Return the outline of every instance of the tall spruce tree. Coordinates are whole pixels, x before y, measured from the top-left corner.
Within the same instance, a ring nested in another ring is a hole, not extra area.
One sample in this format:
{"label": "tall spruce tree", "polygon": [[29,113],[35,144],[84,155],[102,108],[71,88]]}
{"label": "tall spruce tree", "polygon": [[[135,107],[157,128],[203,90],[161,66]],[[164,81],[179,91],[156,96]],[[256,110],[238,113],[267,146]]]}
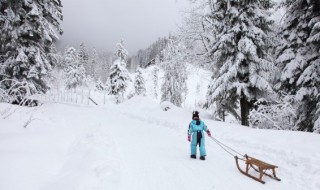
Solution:
{"label": "tall spruce tree", "polygon": [[295,129],[303,131],[316,131],[320,132],[319,120],[320,113],[319,109],[320,95],[319,96],[320,90],[320,0],[286,0],[287,12],[284,18],[282,30],[281,29],[280,34],[284,39],[284,43],[277,48],[277,64],[280,69],[282,74],[280,80],[280,89],[290,95],[294,95],[296,100],[296,113],[297,117],[295,123]]}
{"label": "tall spruce tree", "polygon": [[158,76],[159,68],[156,66],[155,66],[152,72],[153,76],[152,78],[153,80],[154,89],[154,93],[156,100],[158,97]]}
{"label": "tall spruce tree", "polygon": [[122,62],[126,63],[127,62],[128,52],[124,47],[124,41],[122,38],[121,41],[118,43],[117,43],[116,47],[117,45],[117,49],[115,53],[116,57]]}
{"label": "tall spruce tree", "polygon": [[[14,0],[2,0],[0,4],[0,55],[1,59],[0,68],[0,82],[1,80],[0,88],[5,91],[11,89],[11,93],[16,92],[12,95],[18,95],[16,101],[18,104],[27,95],[46,92],[49,88],[48,84],[46,79],[56,62],[53,55],[55,52],[54,42],[59,39],[56,30],[62,35],[62,30],[59,23],[63,18],[61,9],[62,5],[60,0],[30,0],[26,1]],[[22,82],[26,84],[26,88],[22,88],[17,83]]]}
{"label": "tall spruce tree", "polygon": [[[237,100],[240,100],[241,120],[241,125],[249,126],[248,116],[249,112],[253,105],[253,102],[269,93],[273,92],[272,88],[268,81],[273,66],[272,59],[268,53],[270,42],[268,35],[272,21],[268,19],[269,16],[268,9],[270,5],[270,0],[252,0],[248,1],[230,0],[217,0],[212,9],[211,14],[208,14],[205,19],[209,19],[214,33],[209,40],[209,54],[211,55],[216,71],[208,90],[207,99],[208,106],[216,102],[229,103],[228,107],[233,110]],[[224,99],[228,101],[222,101]]]}
{"label": "tall spruce tree", "polygon": [[109,93],[115,96],[116,100],[116,103],[121,103],[124,99],[124,94],[128,85],[128,82],[131,80],[129,74],[128,70],[126,68],[126,63],[125,61],[128,54],[127,50],[124,48],[124,44],[122,39],[121,42],[117,44],[117,49],[115,53],[116,57],[116,59],[110,69],[111,71],[109,76],[110,86]]}
{"label": "tall spruce tree", "polygon": [[[80,63],[84,66],[86,73],[86,75],[93,77],[91,75],[92,66],[91,68],[90,62],[90,58],[88,50],[84,42],[83,41],[80,45],[78,53],[78,54],[79,59]],[[88,74],[89,72],[90,74]]]}
{"label": "tall spruce tree", "polygon": [[134,85],[135,89],[135,93],[138,95],[142,95],[144,96],[146,95],[146,91],[145,82],[144,77],[143,79],[141,68],[138,68],[137,71],[137,73],[135,77]]}
{"label": "tall spruce tree", "polygon": [[98,59],[98,53],[96,49],[97,48],[93,48],[92,53],[90,59],[90,70],[88,71],[88,75],[89,75],[93,78],[97,78],[98,76],[98,70],[97,70],[99,66]]}
{"label": "tall spruce tree", "polygon": [[95,89],[99,91],[105,91],[106,89],[106,85],[102,83],[101,79],[99,78],[96,83]]}

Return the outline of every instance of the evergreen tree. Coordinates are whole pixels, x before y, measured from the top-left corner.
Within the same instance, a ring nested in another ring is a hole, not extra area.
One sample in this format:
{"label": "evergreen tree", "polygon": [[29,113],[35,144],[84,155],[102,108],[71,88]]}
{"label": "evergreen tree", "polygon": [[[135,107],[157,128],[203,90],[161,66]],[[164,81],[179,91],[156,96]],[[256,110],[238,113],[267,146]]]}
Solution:
{"label": "evergreen tree", "polygon": [[100,79],[98,79],[96,83],[96,90],[101,91],[102,91],[106,90],[106,86],[104,85]]}
{"label": "evergreen tree", "polygon": [[128,82],[131,80],[129,74],[128,70],[126,68],[126,62],[125,62],[127,54],[128,54],[126,49],[125,51],[123,44],[123,40],[121,40],[121,42],[117,44],[117,49],[115,54],[117,57],[112,66],[111,65],[111,70],[109,78],[110,82],[110,94],[114,95],[116,99],[116,103],[120,103],[122,102],[124,98],[124,94],[128,85]]}
{"label": "evergreen tree", "polygon": [[280,89],[286,92],[290,95],[295,95],[296,102],[295,105],[297,118],[295,122],[295,129],[303,131],[312,131],[320,129],[319,122],[318,122],[320,113],[317,110],[317,104],[320,100],[319,91],[320,93],[320,4],[318,0],[299,0],[293,1],[286,1],[287,8],[287,13],[284,18],[284,24],[280,34],[284,39],[284,43],[277,48],[277,64],[280,69],[282,74],[280,80]]}
{"label": "evergreen tree", "polygon": [[[2,0],[0,4],[0,56],[1,60],[0,77],[0,81],[4,81],[0,84],[0,88],[5,91],[10,89],[11,93],[17,96],[16,102],[19,103],[26,95],[30,95],[38,93],[45,93],[49,88],[47,81],[47,78],[53,66],[56,64],[54,43],[58,38],[56,31],[62,34],[62,30],[58,21],[62,20],[62,13],[61,9],[62,5],[60,0],[49,0],[45,1],[33,0],[24,1],[12,0]],[[17,84],[21,82],[28,84],[23,88]]]}
{"label": "evergreen tree", "polygon": [[138,68],[137,71],[137,73],[135,77],[134,85],[135,89],[135,93],[138,95],[144,95],[145,97],[146,93],[145,81],[142,75],[142,72],[140,68]]}
{"label": "evergreen tree", "polygon": [[[90,59],[88,51],[86,46],[84,42],[83,41],[80,45],[78,53],[79,60],[82,65],[84,66],[86,73],[86,75],[90,75],[91,76],[92,71],[91,73],[92,68],[90,63]],[[91,74],[88,74],[89,73]]]}
{"label": "evergreen tree", "polygon": [[89,69],[87,74],[94,78],[97,77],[98,72],[97,70],[99,66],[98,59],[98,54],[95,48],[93,48],[92,54],[90,58],[90,71]]}
{"label": "evergreen tree", "polygon": [[154,90],[154,94],[157,100],[158,96],[158,76],[159,68],[156,66],[155,66],[152,73],[153,73],[153,78]]}
{"label": "evergreen tree", "polygon": [[187,79],[186,68],[184,63],[184,59],[182,51],[184,48],[182,45],[170,39],[170,40],[166,49],[165,59],[166,61],[164,68],[165,76],[164,74],[164,79],[161,90],[162,94],[161,101],[169,101],[175,105],[177,106],[181,106],[185,98],[187,91],[187,85],[186,83]]}
{"label": "evergreen tree", "polygon": [[116,103],[120,103],[122,102],[124,98],[124,94],[128,85],[128,81],[130,80],[129,75],[129,73],[126,68],[124,62],[121,62],[119,59],[115,60],[115,61],[111,67],[110,80],[110,94],[114,95],[116,99]]}
{"label": "evergreen tree", "polygon": [[126,63],[127,62],[128,52],[124,47],[124,41],[122,38],[121,40],[117,45],[117,49],[115,53],[116,57],[122,62]]}
{"label": "evergreen tree", "polygon": [[81,63],[80,63],[78,55],[75,49],[76,48],[71,47],[67,49],[65,55],[65,63],[66,83],[66,88],[69,89],[74,89],[85,84],[86,82],[85,69]]}
{"label": "evergreen tree", "polygon": [[269,14],[267,10],[270,4],[268,0],[263,1],[255,0],[248,1],[228,0],[217,0],[214,5],[213,10],[207,19],[211,20],[214,36],[209,40],[210,54],[214,63],[215,70],[213,78],[208,90],[207,99],[207,106],[224,101],[229,104],[230,111],[234,110],[237,100],[240,100],[241,118],[242,125],[249,126],[248,118],[249,112],[253,105],[253,102],[269,93],[273,92],[272,88],[268,81],[273,69],[272,59],[268,53],[270,42],[268,36],[272,22],[268,20]]}

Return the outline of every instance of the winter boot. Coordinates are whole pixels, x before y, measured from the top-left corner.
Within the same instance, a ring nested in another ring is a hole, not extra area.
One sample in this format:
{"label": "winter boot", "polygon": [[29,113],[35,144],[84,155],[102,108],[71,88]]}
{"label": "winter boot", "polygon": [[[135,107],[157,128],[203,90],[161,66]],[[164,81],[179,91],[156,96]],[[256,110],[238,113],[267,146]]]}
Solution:
{"label": "winter boot", "polygon": [[196,155],[191,155],[190,157],[194,159],[196,159]]}
{"label": "winter boot", "polygon": [[205,156],[201,156],[200,159],[201,160],[205,160]]}

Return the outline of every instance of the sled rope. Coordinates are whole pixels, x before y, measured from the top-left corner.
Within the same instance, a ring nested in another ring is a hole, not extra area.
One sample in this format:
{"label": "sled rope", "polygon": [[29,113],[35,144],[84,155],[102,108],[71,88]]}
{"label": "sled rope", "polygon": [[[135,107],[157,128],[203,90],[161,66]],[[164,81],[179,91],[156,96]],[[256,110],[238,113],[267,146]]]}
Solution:
{"label": "sled rope", "polygon": [[[233,157],[236,157],[234,156],[238,155],[244,158],[245,156],[237,151],[228,146],[224,144],[218,140],[211,136],[210,138],[224,150]],[[244,160],[244,159],[239,158],[239,159]],[[233,153],[230,152],[232,151]]]}

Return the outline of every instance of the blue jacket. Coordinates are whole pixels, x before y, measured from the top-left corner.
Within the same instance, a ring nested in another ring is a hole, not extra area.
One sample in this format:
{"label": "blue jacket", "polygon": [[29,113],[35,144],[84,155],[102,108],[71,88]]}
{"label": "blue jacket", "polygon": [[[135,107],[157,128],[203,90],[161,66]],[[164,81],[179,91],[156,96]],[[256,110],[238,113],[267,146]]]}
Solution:
{"label": "blue jacket", "polygon": [[203,131],[207,132],[208,131],[207,127],[201,119],[200,121],[200,125],[196,125],[197,121],[196,120],[192,120],[189,125],[189,127],[188,134],[191,135],[197,134],[195,132],[201,131],[202,135],[203,136],[204,136],[203,133]]}

